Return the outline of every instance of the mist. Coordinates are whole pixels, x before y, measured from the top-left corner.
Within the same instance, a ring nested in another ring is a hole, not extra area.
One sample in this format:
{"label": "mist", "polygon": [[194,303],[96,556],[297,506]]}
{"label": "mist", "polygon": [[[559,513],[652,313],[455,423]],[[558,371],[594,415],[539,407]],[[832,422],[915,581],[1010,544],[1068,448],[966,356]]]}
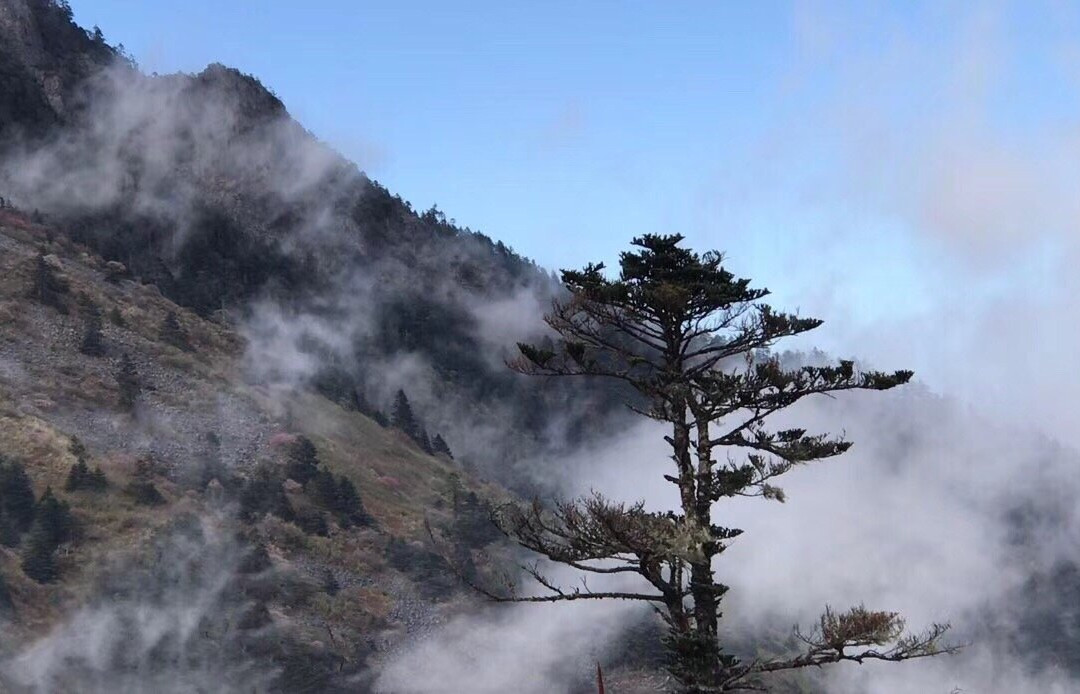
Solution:
{"label": "mist", "polygon": [[[1076,562],[1080,548],[1080,438],[1071,406],[1080,395],[1074,356],[1080,349],[1080,290],[1072,268],[1080,257],[1074,128],[1001,129],[993,117],[1004,18],[990,9],[965,16],[941,66],[907,33],[881,52],[845,46],[845,28],[859,17],[802,9],[793,20],[811,70],[833,70],[833,55],[867,52],[857,66],[838,71],[834,90],[810,105],[810,117],[782,124],[757,143],[758,152],[780,152],[748,178],[761,188],[752,201],[810,217],[835,200],[856,200],[861,212],[908,252],[896,262],[917,291],[884,293],[868,318],[855,276],[863,274],[859,232],[838,212],[826,231],[776,246],[776,262],[732,256],[731,263],[760,272],[759,284],[791,284],[779,297],[807,296],[799,308],[828,320],[819,341],[831,357],[853,355],[881,369],[914,368],[920,381],[886,393],[858,393],[806,401],[771,423],[844,434],[856,444],[846,455],[794,470],[782,480],[788,501],[739,500],[717,505],[715,523],[745,529],[714,567],[731,590],[724,600],[723,635],[745,657],[756,640],[783,641],[795,623],[810,627],[826,605],[899,611],[913,632],[944,621],[961,653],[900,664],[837,665],[809,676],[824,691],[852,694],[1064,692],[1080,690],[1080,676],[1067,655],[1077,610],[1037,587]],[[542,268],[502,270],[514,253],[466,230],[451,231],[436,213],[409,216],[390,243],[357,212],[375,183],[290,118],[283,104],[257,82],[218,65],[199,75],[145,76],[124,63],[99,73],[87,87],[93,97],[72,128],[5,152],[0,186],[21,208],[37,209],[109,247],[115,217],[156,226],[158,250],[173,279],[183,280],[185,247],[202,233],[208,206],[235,228],[267,238],[275,254],[297,262],[302,287],[272,279],[205,312],[235,328],[244,343],[237,360],[243,381],[285,401],[330,371],[345,373],[346,391],[381,413],[403,389],[430,432],[443,435],[458,458],[508,489],[571,497],[597,492],[659,511],[678,508],[663,428],[608,409],[592,389],[534,390],[506,373],[516,343],[544,336],[543,314],[560,289]],[[146,576],[147,586],[111,600],[107,591],[0,667],[5,677],[29,691],[47,691],[84,676],[91,691],[188,690],[265,691],[278,673],[244,657],[218,658],[196,635],[225,603],[238,618],[251,605],[226,601],[245,547],[205,521],[198,530],[164,542],[177,573]],[[504,606],[463,599],[431,633],[397,641],[370,666],[378,692],[557,692],[587,685],[596,662],[614,661],[629,629],[652,617],[627,603]],[[824,143],[833,152],[818,179],[804,181],[785,166]],[[185,425],[159,418],[154,431],[124,430],[132,449],[149,450]],[[925,110],[901,108],[890,78],[911,86],[913,73],[937,76],[914,88]],[[456,351],[437,352],[414,334],[433,317]],[[518,398],[553,409],[532,431],[521,431]],[[446,367],[447,354],[498,385],[484,391]],[[819,245],[842,249],[806,266],[802,254]],[[1033,638],[1035,615],[1063,642]],[[220,412],[207,416],[244,424],[255,418]],[[574,572],[553,570],[555,578],[573,585]],[[755,242],[729,235],[737,252]],[[243,467],[241,451],[229,456],[229,466]],[[423,299],[436,309],[409,314]]]}

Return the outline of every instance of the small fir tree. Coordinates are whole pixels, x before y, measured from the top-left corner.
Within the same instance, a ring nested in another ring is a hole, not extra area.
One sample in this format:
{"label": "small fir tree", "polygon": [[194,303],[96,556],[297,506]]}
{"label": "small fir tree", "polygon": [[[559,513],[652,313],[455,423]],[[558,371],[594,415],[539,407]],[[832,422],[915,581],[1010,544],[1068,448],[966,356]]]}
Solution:
{"label": "small fir tree", "polygon": [[51,583],[58,578],[59,572],[55,557],[55,546],[50,543],[47,536],[47,530],[35,523],[22,554],[21,567],[24,573],[30,578],[39,583]]}
{"label": "small fir tree", "polygon": [[307,436],[300,436],[290,449],[290,456],[285,468],[285,476],[303,485],[306,484],[317,475],[319,462],[317,450],[313,442]]}
{"label": "small fir tree", "polygon": [[434,453],[444,455],[452,460],[455,459],[447,443],[440,434],[436,434],[431,443],[431,447]]}
{"label": "small fir tree", "polygon": [[94,357],[100,357],[105,355],[105,348],[102,330],[102,319],[100,310],[95,306],[91,306],[88,311],[84,324],[84,331],[80,346],[80,352],[86,355]]}
{"label": "small fir tree", "polygon": [[34,520],[36,501],[30,481],[22,465],[12,462],[6,462],[0,459],[0,543],[9,547],[17,545],[23,535],[31,526]]}
{"label": "small fir tree", "polygon": [[400,430],[412,438],[417,435],[418,428],[418,424],[409,401],[403,390],[399,390],[395,397],[391,414],[391,422],[392,426]]}
{"label": "small fir tree", "polygon": [[44,305],[52,307],[65,314],[68,312],[62,297],[70,290],[68,284],[52,267],[44,251],[40,251],[35,262],[30,297]]}
{"label": "small fir tree", "polygon": [[169,311],[164,318],[160,328],[160,339],[165,342],[185,352],[192,351],[192,347],[187,334],[179,320],[175,311]]}
{"label": "small fir tree", "polygon": [[124,352],[116,377],[119,393],[118,401],[121,408],[130,412],[134,409],[141,390],[141,386],[137,370],[133,361],[128,354]]}

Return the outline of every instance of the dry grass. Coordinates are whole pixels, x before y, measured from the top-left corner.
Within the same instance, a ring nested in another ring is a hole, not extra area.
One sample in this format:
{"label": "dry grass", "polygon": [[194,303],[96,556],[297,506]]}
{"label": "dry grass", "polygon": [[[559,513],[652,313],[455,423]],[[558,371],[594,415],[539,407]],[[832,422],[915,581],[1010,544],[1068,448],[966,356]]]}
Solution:
{"label": "dry grass", "polygon": [[[17,554],[0,548],[0,569],[17,603],[19,618],[11,644],[43,631],[87,596],[97,570],[118,552],[140,551],[157,531],[183,512],[209,513],[212,501],[156,476],[153,482],[169,503],[159,507],[141,506],[121,491],[135,473],[136,455],[115,450],[95,450],[89,465],[102,467],[111,484],[107,493],[61,491],[75,459],[70,452],[70,437],[55,424],[61,406],[109,409],[116,405],[116,386],[110,371],[98,369],[76,352],[83,317],[76,298],[82,293],[102,309],[110,340],[184,379],[183,396],[157,391],[159,401],[179,409],[212,411],[223,395],[251,403],[266,423],[282,421],[279,430],[308,435],[316,443],[322,463],[335,473],[349,477],[379,529],[332,527],[329,538],[308,536],[295,525],[265,516],[252,529],[278,564],[302,571],[331,566],[376,581],[376,585],[343,587],[335,596],[317,592],[310,607],[289,608],[297,622],[315,615],[327,625],[362,634],[393,627],[386,623],[394,608],[394,597],[378,587],[378,580],[394,574],[383,557],[389,535],[414,540],[425,540],[425,517],[444,521],[453,477],[466,477],[453,462],[424,454],[404,435],[310,393],[281,395],[243,383],[239,362],[244,346],[242,338],[226,325],[175,307],[154,288],[129,282],[106,283],[101,259],[64,240],[47,243],[43,230],[30,224],[16,229],[0,220],[0,342],[40,349],[43,344],[56,344],[55,368],[27,369],[18,388],[6,386],[4,368],[24,369],[25,365],[0,363],[0,453],[24,463],[38,495],[49,485],[70,504],[81,531],[78,541],[63,551],[61,584],[42,587],[22,575]],[[50,313],[48,321],[41,320],[42,308],[26,298],[38,247],[60,257],[70,287],[68,316]],[[188,354],[159,341],[160,324],[168,311],[176,312],[196,351]],[[116,308],[123,318],[124,327],[113,326],[108,316]],[[122,427],[127,420],[117,412],[115,422]],[[466,478],[467,487],[482,488]]]}

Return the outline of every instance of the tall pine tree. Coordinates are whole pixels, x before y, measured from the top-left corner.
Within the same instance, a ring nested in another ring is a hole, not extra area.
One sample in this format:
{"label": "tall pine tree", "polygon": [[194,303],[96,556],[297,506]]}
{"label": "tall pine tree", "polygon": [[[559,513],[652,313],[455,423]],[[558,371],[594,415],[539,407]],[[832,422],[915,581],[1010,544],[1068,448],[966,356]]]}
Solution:
{"label": "tall pine tree", "polygon": [[811,633],[797,633],[805,650],[799,655],[741,662],[723,649],[719,635],[720,603],[729,588],[715,579],[715,565],[742,530],[713,524],[714,512],[737,496],[784,500],[776,479],[798,466],[843,454],[851,444],[840,437],[811,433],[789,424],[779,429],[768,426],[773,416],[805,398],[854,390],[886,390],[908,382],[912,372],[859,371],[852,362],[787,370],[765,351],[778,340],[814,330],[822,321],[776,312],[762,300],[769,294],[725,270],[720,252],[696,253],[681,246],[681,235],[634,238],[634,250],[621,254],[619,276],[609,280],[600,264],[562,274],[570,298],[556,302],[546,321],[558,339],[543,345],[520,344],[521,357],[511,366],[523,374],[616,380],[637,392],[631,409],[665,426],[669,454],[657,460],[658,476],[678,487],[679,507],[663,512],[648,511],[643,504],[609,500],[597,494],[547,507],[540,504],[508,504],[497,513],[501,527],[523,547],[597,578],[637,576],[637,585],[560,587],[534,565],[526,567],[544,593],[536,597],[487,591],[496,600],[542,602],[609,599],[637,600],[653,605],[667,622],[670,670],[685,693],[764,689],[766,674],[840,662],[899,661],[947,652],[940,640],[948,626],[936,624],[922,634],[904,636],[900,615],[857,607],[839,614],[828,608]]}

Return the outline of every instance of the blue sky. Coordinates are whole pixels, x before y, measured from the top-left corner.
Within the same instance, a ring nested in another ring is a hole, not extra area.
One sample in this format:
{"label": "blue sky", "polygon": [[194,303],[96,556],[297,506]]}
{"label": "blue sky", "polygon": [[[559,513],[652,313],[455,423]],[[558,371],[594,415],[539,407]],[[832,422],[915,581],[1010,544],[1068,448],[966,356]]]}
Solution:
{"label": "blue sky", "polygon": [[[122,42],[147,72],[197,71],[215,60],[254,74],[277,93],[300,122],[420,209],[435,203],[451,218],[502,240],[548,267],[577,266],[591,260],[612,261],[631,236],[649,232],[681,232],[697,247],[727,250],[732,268],[777,291],[777,304],[828,318],[824,341],[891,359],[893,335],[906,335],[914,345],[900,357],[927,362],[936,358],[931,336],[913,326],[978,315],[982,321],[1005,295],[1053,296],[1075,231],[1079,151],[1080,15],[1068,3],[905,3],[547,2],[351,2],[71,0],[76,18],[84,26],[100,25],[111,42]],[[965,350],[978,327],[950,337]]]}

